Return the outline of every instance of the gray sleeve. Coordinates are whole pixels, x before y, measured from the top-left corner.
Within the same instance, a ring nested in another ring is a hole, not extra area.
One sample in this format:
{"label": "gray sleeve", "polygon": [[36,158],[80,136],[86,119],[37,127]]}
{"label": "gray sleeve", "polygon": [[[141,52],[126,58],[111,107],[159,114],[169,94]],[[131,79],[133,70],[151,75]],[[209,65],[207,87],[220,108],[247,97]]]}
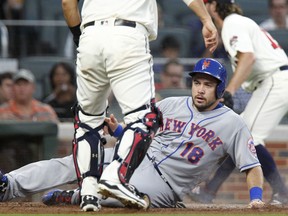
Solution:
{"label": "gray sleeve", "polygon": [[260,163],[257,157],[256,150],[255,148],[253,139],[251,134],[246,126],[244,125],[233,137],[232,142],[227,151],[233,160],[236,166],[240,171],[241,172],[254,167],[259,166],[260,166]]}

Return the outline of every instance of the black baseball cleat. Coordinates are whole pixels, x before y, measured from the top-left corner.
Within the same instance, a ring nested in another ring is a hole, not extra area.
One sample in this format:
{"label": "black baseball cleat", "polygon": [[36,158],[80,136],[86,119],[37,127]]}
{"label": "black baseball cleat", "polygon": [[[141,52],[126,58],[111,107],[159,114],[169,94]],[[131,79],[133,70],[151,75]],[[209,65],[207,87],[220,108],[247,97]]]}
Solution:
{"label": "black baseball cleat", "polygon": [[8,180],[7,176],[3,175],[1,171],[0,172],[0,201],[3,201],[3,198],[7,189],[8,185]]}
{"label": "black baseball cleat", "polygon": [[50,206],[55,205],[71,205],[72,203],[71,204],[72,197],[74,193],[74,190],[65,190],[55,189],[42,196],[42,202],[46,205]]}
{"label": "black baseball cleat", "polygon": [[82,211],[99,211],[101,208],[100,202],[99,198],[96,197],[92,195],[83,195],[85,196],[81,196],[81,200],[80,207]]}
{"label": "black baseball cleat", "polygon": [[101,194],[105,197],[110,197],[118,199],[119,201],[127,207],[131,208],[142,209],[147,210],[150,206],[150,199],[148,195],[140,192],[132,185],[128,184],[120,184],[122,183],[116,184],[112,183],[106,180],[100,180],[98,186],[100,191],[98,192]]}

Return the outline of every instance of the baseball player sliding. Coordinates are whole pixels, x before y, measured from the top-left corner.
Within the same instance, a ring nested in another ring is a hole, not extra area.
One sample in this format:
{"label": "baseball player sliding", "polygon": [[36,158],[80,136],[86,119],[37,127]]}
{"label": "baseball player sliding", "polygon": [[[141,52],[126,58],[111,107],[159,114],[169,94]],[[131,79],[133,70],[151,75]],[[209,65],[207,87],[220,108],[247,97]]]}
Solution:
{"label": "baseball player sliding", "polygon": [[[156,104],[163,114],[163,126],[159,129],[142,162],[136,170],[130,182],[150,197],[152,207],[177,207],[183,196],[191,191],[194,187],[208,178],[210,173],[217,168],[223,159],[228,155],[232,158],[240,171],[246,173],[247,181],[250,197],[249,208],[263,208],[262,196],[263,174],[256,154],[252,137],[247,127],[241,117],[220,102],[225,89],[227,78],[226,69],[216,60],[205,58],[197,62],[194,69],[190,74],[192,78],[192,97],[173,97],[162,100]],[[21,168],[5,175],[1,178],[6,178],[6,190],[3,201],[11,199],[17,196],[24,196],[44,189],[76,180],[76,176],[73,172],[73,163],[72,156],[61,159],[56,159],[35,163]],[[44,204],[53,205],[68,203],[80,203],[78,192],[53,190],[43,197]],[[121,135],[122,127],[118,125],[116,119],[112,116],[106,121],[116,136]],[[53,170],[60,170],[62,175],[57,179],[49,173]],[[112,205],[108,199],[100,201],[101,205]],[[39,173],[45,173],[45,177],[41,180]],[[234,125],[228,128],[227,125]],[[105,157],[105,161],[110,160]],[[116,150],[119,144],[117,143]]]}
{"label": "baseball player sliding", "polygon": [[[265,147],[265,140],[287,112],[288,108],[288,90],[287,86],[288,82],[288,61],[287,56],[284,51],[274,38],[267,32],[259,27],[254,21],[249,18],[242,16],[241,8],[231,0],[205,0],[208,11],[212,17],[218,29],[221,30],[221,35],[224,46],[230,57],[231,62],[234,69],[234,73],[226,89],[230,94],[225,95],[233,95],[241,85],[247,91],[253,93],[243,113],[241,114],[253,136],[258,157],[262,167],[265,179],[268,181],[273,190],[271,204],[288,204],[288,190],[280,175],[275,163],[271,155]],[[211,202],[220,186],[233,170],[235,166],[231,160],[227,160],[219,169],[217,173],[207,185],[206,189],[202,197],[207,197],[203,202]],[[210,198],[206,196],[210,193]]]}
{"label": "baseball player sliding", "polygon": [[[152,58],[149,47],[149,41],[157,38],[157,5],[155,0],[85,0],[80,14],[77,0],[62,0],[63,11],[65,19],[73,35],[74,41],[77,46],[77,96],[78,104],[74,107],[75,119],[75,137],[73,143],[73,152],[75,167],[79,184],[81,188],[81,197],[80,208],[84,211],[98,211],[101,207],[99,203],[100,198],[99,194],[118,199],[125,205],[146,209],[148,204],[135,187],[129,184],[132,175],[143,159],[157,130],[162,125],[160,112],[155,106],[155,98],[154,75],[152,68]],[[103,147],[104,141],[102,137],[104,120],[106,116],[107,99],[112,90],[121,108],[126,126],[120,139],[116,157],[103,172]],[[205,44],[212,52],[218,44],[217,31],[206,9],[202,0],[183,0],[199,17],[203,25],[203,36]]]}

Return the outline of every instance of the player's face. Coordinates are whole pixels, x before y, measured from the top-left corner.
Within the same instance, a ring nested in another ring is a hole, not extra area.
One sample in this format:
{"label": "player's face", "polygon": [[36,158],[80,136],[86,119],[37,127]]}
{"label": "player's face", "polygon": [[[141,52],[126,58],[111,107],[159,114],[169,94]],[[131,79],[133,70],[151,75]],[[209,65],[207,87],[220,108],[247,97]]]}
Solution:
{"label": "player's face", "polygon": [[207,111],[211,110],[215,108],[219,102],[219,101],[216,97],[216,90],[217,84],[218,84],[216,79],[209,75],[196,73],[193,77],[192,80],[192,97],[193,103],[197,110],[201,112],[203,111]]}

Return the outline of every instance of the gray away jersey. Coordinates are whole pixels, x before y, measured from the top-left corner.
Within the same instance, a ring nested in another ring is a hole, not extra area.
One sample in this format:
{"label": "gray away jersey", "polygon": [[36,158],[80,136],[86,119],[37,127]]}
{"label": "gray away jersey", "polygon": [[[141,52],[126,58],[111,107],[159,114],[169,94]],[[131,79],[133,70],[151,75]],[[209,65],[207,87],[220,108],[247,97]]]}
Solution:
{"label": "gray away jersey", "polygon": [[211,111],[199,112],[192,106],[192,97],[171,97],[158,102],[157,105],[163,113],[163,118],[164,124],[154,139],[148,152],[151,157],[156,156],[156,163],[159,168],[177,194],[181,196],[196,185],[205,180],[214,172],[228,153],[231,156],[237,167],[241,172],[252,167],[260,166],[256,153],[252,137],[249,131],[241,117],[226,106],[220,107]]}

